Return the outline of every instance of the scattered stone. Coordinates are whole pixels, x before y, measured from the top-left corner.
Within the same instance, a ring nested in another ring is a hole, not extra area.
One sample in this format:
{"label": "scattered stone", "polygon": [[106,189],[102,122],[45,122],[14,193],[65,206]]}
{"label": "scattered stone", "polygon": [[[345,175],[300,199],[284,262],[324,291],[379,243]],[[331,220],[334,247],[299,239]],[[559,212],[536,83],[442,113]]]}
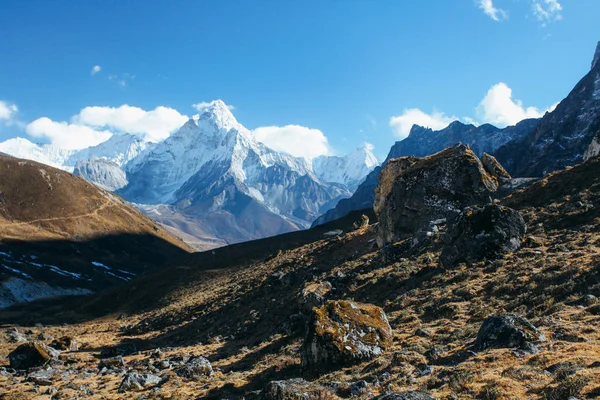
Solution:
{"label": "scattered stone", "polygon": [[579,343],[588,342],[588,339],[585,338],[571,333],[566,332],[561,329],[558,329],[551,337],[555,340],[565,341],[568,342]]}
{"label": "scattered stone", "polygon": [[60,351],[54,349],[39,341],[25,343],[20,345],[8,355],[11,368],[18,369],[25,369],[42,366],[49,362],[58,358],[60,354]]}
{"label": "scattered stone", "polygon": [[403,392],[394,392],[390,393],[377,397],[377,400],[436,400],[434,397],[426,393],[419,391],[405,391]]}
{"label": "scattered stone", "polygon": [[516,211],[510,208],[493,204],[484,207],[466,208],[451,222],[447,233],[444,247],[440,256],[440,263],[446,268],[450,268],[460,262],[470,262],[479,261],[485,258],[492,259],[503,253],[517,250],[521,245],[522,237],[526,230],[526,225],[521,215]]}
{"label": "scattered stone", "polygon": [[51,386],[53,383],[53,378],[55,374],[55,370],[51,368],[49,369],[42,369],[31,373],[27,375],[27,380],[41,386]]}
{"label": "scattered stone", "polygon": [[309,398],[308,387],[309,389],[309,383],[303,379],[299,378],[294,379],[274,381],[268,383],[264,391],[264,400],[308,400]]}
{"label": "scattered stone", "polygon": [[560,362],[550,366],[545,369],[548,372],[552,374],[559,374],[564,377],[575,374],[579,369],[574,363],[570,362]]}
{"label": "scattered stone", "polygon": [[338,229],[339,230],[335,230],[329,231],[324,233],[323,236],[330,237],[338,236],[339,235],[343,234],[343,231]]}
{"label": "scattered stone", "polygon": [[416,369],[417,377],[422,377],[427,375],[431,375],[433,371],[432,367],[426,364],[422,364],[424,363],[416,365]]}
{"label": "scattered stone", "polygon": [[591,306],[597,304],[598,302],[598,298],[595,296],[591,294],[587,294],[580,298],[578,302],[579,305],[587,306]]}
{"label": "scattered stone", "polygon": [[522,348],[527,346],[527,343],[545,341],[545,335],[537,330],[537,328],[524,318],[514,314],[506,314],[502,315],[488,317],[483,323],[477,335],[475,346],[475,350],[480,351],[491,348]]}
{"label": "scattered stone", "polygon": [[66,351],[77,351],[79,348],[78,344],[75,338],[71,336],[65,336],[53,341],[51,344],[52,347],[58,349]]}
{"label": "scattered stone", "polygon": [[146,389],[151,386],[157,385],[161,382],[161,378],[159,376],[151,374],[140,374],[133,372],[127,374],[124,378],[119,387],[119,392],[123,393],[127,391],[140,391]]}
{"label": "scattered stone", "polygon": [[350,394],[354,396],[358,396],[366,392],[369,385],[365,380],[360,380],[356,382],[355,382],[350,385]]}
{"label": "scattered stone", "polygon": [[8,341],[11,343],[16,343],[25,342],[28,340],[26,336],[21,333],[16,327],[8,327],[7,330]]}
{"label": "scattered stone", "polygon": [[353,225],[356,230],[368,227],[369,223],[369,217],[363,214],[361,217],[361,219],[355,222],[354,223]]}
{"label": "scattered stone", "polygon": [[384,311],[378,306],[347,301],[329,301],[322,306],[313,309],[311,322],[303,346],[303,364],[304,368],[317,367],[328,367],[338,365],[349,365],[370,359],[381,354],[392,343],[392,330]]}
{"label": "scattered stone", "polygon": [[377,244],[382,248],[385,244],[395,242],[422,229],[431,221],[446,218],[451,219],[467,206],[482,205],[490,202],[490,197],[498,188],[498,180],[486,171],[478,157],[466,145],[457,145],[425,158],[405,157],[389,160],[380,173],[378,185],[375,192],[374,209],[379,221]]}
{"label": "scattered stone", "polygon": [[424,329],[420,328],[418,328],[415,332],[415,336],[426,337],[430,337],[432,336],[431,332],[428,331]]}
{"label": "scattered stone", "polygon": [[197,380],[202,378],[211,376],[213,372],[213,369],[209,361],[205,358],[201,356],[197,356],[189,359],[189,361],[179,368],[174,371],[179,376],[191,380]]}
{"label": "scattered stone", "polygon": [[98,365],[98,369],[101,370],[104,368],[110,369],[115,368],[124,368],[125,366],[125,362],[122,356],[117,356],[115,357],[107,358],[100,361]]}
{"label": "scattered stone", "polygon": [[300,311],[306,314],[310,313],[314,307],[318,307],[322,306],[325,302],[325,298],[332,288],[332,284],[326,281],[324,282],[317,282],[309,283],[303,290],[300,297],[299,302],[299,307]]}

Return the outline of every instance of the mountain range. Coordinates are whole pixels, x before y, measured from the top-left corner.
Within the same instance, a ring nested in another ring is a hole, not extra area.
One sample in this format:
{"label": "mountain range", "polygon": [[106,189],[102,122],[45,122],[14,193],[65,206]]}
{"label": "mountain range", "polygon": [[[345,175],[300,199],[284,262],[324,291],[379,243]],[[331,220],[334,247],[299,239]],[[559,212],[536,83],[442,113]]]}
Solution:
{"label": "mountain range", "polygon": [[346,156],[321,156],[311,160],[272,150],[255,139],[250,131],[240,124],[222,101],[217,100],[162,142],[150,144],[131,134],[115,135],[105,142],[93,147],[77,151],[60,149],[52,145],[37,145],[19,137],[0,143],[0,151],[18,157],[34,160],[72,172],[101,187],[115,192],[131,202],[199,249],[206,249],[222,245],[270,236],[306,228],[320,215],[332,207],[342,198],[349,197],[369,172],[379,164],[372,152],[372,146],[366,144]]}

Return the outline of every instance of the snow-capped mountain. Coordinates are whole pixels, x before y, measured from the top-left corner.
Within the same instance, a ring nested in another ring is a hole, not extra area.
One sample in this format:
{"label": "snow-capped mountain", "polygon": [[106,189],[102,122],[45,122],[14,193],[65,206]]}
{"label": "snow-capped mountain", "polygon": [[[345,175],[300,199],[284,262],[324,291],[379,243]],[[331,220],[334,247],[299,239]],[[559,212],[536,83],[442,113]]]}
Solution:
{"label": "snow-capped mountain", "polygon": [[238,122],[225,104],[218,99],[162,142],[150,143],[128,134],[115,135],[105,142],[83,150],[63,150],[51,145],[38,145],[20,137],[0,144],[0,151],[17,157],[31,159],[69,171],[105,189],[115,191],[176,233],[203,248],[214,247],[215,243],[230,243],[265,237],[308,227],[313,221],[343,198],[349,197],[366,175],[378,164],[370,145],[365,145],[346,156],[321,156],[312,160],[296,157],[269,148],[256,140],[252,133]]}
{"label": "snow-capped mountain", "polygon": [[270,149],[255,139],[250,131],[238,123],[223,101],[215,101],[199,116],[190,120],[179,130],[163,141],[147,149],[125,166],[129,184],[118,192],[123,197],[136,203],[147,204],[171,204],[188,225],[191,220],[200,221],[206,225],[206,220],[213,220],[215,237],[224,238],[229,242],[258,238],[309,226],[312,221],[338,200],[351,194],[347,187],[341,184],[324,182],[313,173],[311,163],[307,160]]}
{"label": "snow-capped mountain", "polygon": [[152,143],[144,141],[138,137],[130,134],[115,134],[106,141],[98,145],[80,150],[72,150],[62,149],[56,146],[49,144],[36,144],[26,139],[18,137],[0,143],[0,152],[11,155],[15,157],[27,159],[72,172],[78,162],[88,160],[94,157],[111,161],[119,166],[122,166],[134,158]]}
{"label": "snow-capped mountain", "polygon": [[366,143],[365,144],[346,156],[320,156],[313,159],[312,164],[313,170],[316,176],[323,182],[337,183],[345,185],[353,192],[367,175],[380,163],[373,153],[373,145]]}

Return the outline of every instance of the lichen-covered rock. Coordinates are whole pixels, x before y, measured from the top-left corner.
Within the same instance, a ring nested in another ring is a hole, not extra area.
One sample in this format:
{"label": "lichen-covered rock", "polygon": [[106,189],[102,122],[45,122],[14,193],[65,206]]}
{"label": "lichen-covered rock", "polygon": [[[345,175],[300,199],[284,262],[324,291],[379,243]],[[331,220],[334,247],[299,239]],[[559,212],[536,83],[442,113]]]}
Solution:
{"label": "lichen-covered rock", "polygon": [[265,388],[263,396],[265,400],[308,400],[310,396],[308,391],[309,387],[309,383],[303,379],[299,378],[294,379],[284,380],[269,382]]}
{"label": "lichen-covered rock", "polygon": [[302,313],[309,314],[314,307],[318,307],[324,304],[326,296],[330,292],[332,288],[332,284],[326,281],[324,282],[312,282],[305,286],[301,293],[299,300],[299,308]]}
{"label": "lichen-covered rock", "polygon": [[127,374],[122,381],[119,387],[119,392],[123,393],[127,391],[139,391],[143,390],[160,383],[161,379],[159,376],[151,374],[139,374],[135,372]]}
{"label": "lichen-covered rock", "polygon": [[529,343],[545,341],[545,335],[526,319],[520,316],[513,314],[506,314],[502,315],[489,317],[483,322],[476,339],[475,346],[475,350],[480,351],[491,348],[523,348]]}
{"label": "lichen-covered rock", "polygon": [[481,161],[486,171],[495,177],[500,178],[511,179],[511,176],[497,160],[495,157],[484,152],[481,158]]}
{"label": "lichen-covered rock", "polygon": [[79,347],[77,341],[74,337],[70,336],[64,336],[60,338],[55,340],[51,343],[51,347],[58,349],[68,351],[77,351]]}
{"label": "lichen-covered rock", "polygon": [[34,341],[32,342],[24,343],[20,345],[8,355],[11,368],[18,369],[25,369],[42,366],[50,361],[59,357],[60,351],[54,349],[39,341]]}
{"label": "lichen-covered rock", "polygon": [[489,203],[490,197],[498,188],[498,179],[486,171],[478,157],[466,145],[457,145],[425,158],[404,157],[394,160],[390,160],[381,172],[375,198],[374,209],[379,221],[377,240],[379,246],[394,242],[421,229],[431,221],[455,217],[464,207]]}
{"label": "lichen-covered rock", "polygon": [[526,231],[526,225],[521,215],[517,211],[510,208],[494,204],[490,204],[484,207],[465,208],[456,218],[450,222],[446,236],[444,247],[440,256],[440,261],[443,267],[449,268],[460,262],[472,262],[481,260],[485,258],[492,259],[503,253],[517,250],[521,246],[522,238]]}
{"label": "lichen-covered rock", "polygon": [[394,392],[390,393],[377,397],[377,400],[436,400],[434,397],[426,393],[418,391],[406,391],[404,392]]}
{"label": "lichen-covered rock", "polygon": [[322,307],[312,309],[312,317],[303,346],[303,368],[326,368],[334,366],[351,365],[380,355],[392,343],[392,331],[384,311],[379,307],[374,305],[357,303],[352,301],[336,301],[327,301]]}
{"label": "lichen-covered rock", "polygon": [[181,367],[175,370],[176,374],[181,377],[192,380],[195,380],[211,376],[213,372],[212,366],[208,359],[201,356],[196,356],[198,357],[193,357],[186,363]]}

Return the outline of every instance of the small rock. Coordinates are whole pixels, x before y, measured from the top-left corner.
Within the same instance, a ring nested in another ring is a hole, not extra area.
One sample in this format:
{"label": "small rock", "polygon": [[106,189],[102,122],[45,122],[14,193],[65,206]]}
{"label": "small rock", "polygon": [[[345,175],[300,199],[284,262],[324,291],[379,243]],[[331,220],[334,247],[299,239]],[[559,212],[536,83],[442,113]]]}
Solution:
{"label": "small rock", "polygon": [[416,364],[416,369],[417,377],[422,377],[427,375],[431,375],[433,371],[432,367],[426,364],[418,364],[417,366]]}
{"label": "small rock", "polygon": [[394,392],[390,393],[377,397],[377,400],[436,400],[434,397],[426,393],[419,391],[405,391],[403,392]]}
{"label": "small rock", "polygon": [[110,369],[113,368],[124,368],[125,366],[125,362],[122,356],[117,356],[115,357],[107,358],[100,361],[98,365],[98,369],[101,370],[104,368]]}
{"label": "small rock", "polygon": [[79,348],[78,344],[75,338],[71,336],[65,336],[53,341],[51,344],[52,347],[62,350],[69,351],[77,351]]}
{"label": "small rock", "polygon": [[175,371],[178,376],[188,379],[193,380],[197,380],[201,378],[208,377],[212,375],[213,371],[212,367],[209,361],[205,358],[201,356],[196,356],[198,357],[193,357],[184,365],[176,370]]}
{"label": "small rock", "polygon": [[424,329],[420,328],[418,328],[415,333],[415,336],[425,337],[429,337],[433,335],[428,331]]}
{"label": "small rock", "polygon": [[356,396],[358,396],[362,394],[367,391],[368,383],[364,380],[360,380],[356,382],[355,382],[350,385],[350,391],[351,395]]}
{"label": "small rock", "polygon": [[25,343],[20,345],[8,355],[11,368],[18,369],[26,369],[34,367],[42,366],[51,361],[59,358],[60,351],[54,349],[39,341]]}
{"label": "small rock", "polygon": [[545,337],[543,333],[539,332],[536,327],[524,318],[514,314],[506,314],[502,315],[488,317],[483,323],[478,333],[475,344],[475,350],[480,351],[491,348],[523,348],[530,342],[536,342],[545,341]]}
{"label": "small rock", "polygon": [[16,343],[25,342],[28,340],[26,336],[21,333],[16,327],[8,327],[6,333],[7,331],[8,341],[11,343]]}
{"label": "small rock", "polygon": [[308,400],[309,396],[308,391],[309,383],[303,379],[299,378],[294,379],[269,382],[265,388],[264,393],[264,400]]}
{"label": "small rock", "polygon": [[27,380],[41,386],[51,386],[53,383],[52,379],[55,373],[56,372],[52,369],[44,370],[45,369],[35,371],[27,375]]}
{"label": "small rock", "polygon": [[145,389],[151,386],[159,384],[161,382],[161,378],[159,376],[151,374],[139,374],[135,372],[127,374],[124,378],[119,387],[119,392],[123,393],[127,391],[140,391]]}

